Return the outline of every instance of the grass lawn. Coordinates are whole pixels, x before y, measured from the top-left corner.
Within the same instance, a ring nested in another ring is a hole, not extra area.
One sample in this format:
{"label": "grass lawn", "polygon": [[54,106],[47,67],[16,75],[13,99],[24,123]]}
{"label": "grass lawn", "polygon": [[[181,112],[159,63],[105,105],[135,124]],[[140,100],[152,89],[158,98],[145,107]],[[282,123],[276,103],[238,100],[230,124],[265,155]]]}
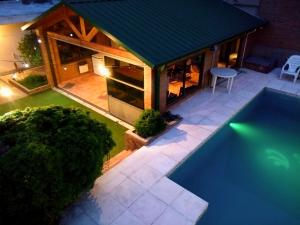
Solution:
{"label": "grass lawn", "polygon": [[110,156],[114,156],[124,149],[124,134],[127,129],[124,127],[97,113],[78,103],[53,90],[48,90],[50,91],[43,92],[39,94],[33,95],[7,103],[0,105],[0,116],[7,112],[11,111],[15,109],[22,109],[28,107],[33,107],[53,105],[68,106],[81,108],[85,110],[90,112],[91,117],[97,120],[106,124],[108,128],[112,131],[113,140],[115,141],[116,145],[112,150]]}

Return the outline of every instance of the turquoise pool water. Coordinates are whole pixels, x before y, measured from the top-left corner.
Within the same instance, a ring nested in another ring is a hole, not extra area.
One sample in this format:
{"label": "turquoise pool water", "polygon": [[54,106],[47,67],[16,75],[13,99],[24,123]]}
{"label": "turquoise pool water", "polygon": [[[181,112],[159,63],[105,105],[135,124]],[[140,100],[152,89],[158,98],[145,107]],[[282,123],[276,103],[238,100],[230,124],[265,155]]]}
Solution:
{"label": "turquoise pool water", "polygon": [[193,154],[169,176],[169,178],[200,197],[209,202],[208,210],[199,221],[197,225],[300,225],[300,98],[283,94],[270,89],[264,90]]}

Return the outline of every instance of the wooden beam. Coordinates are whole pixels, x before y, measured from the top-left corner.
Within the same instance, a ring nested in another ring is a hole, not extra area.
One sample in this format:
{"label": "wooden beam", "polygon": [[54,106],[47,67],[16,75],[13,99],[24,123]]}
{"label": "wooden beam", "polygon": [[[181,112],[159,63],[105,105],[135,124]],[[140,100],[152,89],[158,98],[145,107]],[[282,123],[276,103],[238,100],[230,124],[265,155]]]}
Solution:
{"label": "wooden beam", "polygon": [[90,42],[96,35],[98,33],[98,29],[94,27],[93,27],[89,33],[87,34],[86,41]]}
{"label": "wooden beam", "polygon": [[87,36],[86,33],[85,22],[83,18],[81,16],[79,17],[80,23],[80,27],[82,36],[85,41]]}
{"label": "wooden beam", "polygon": [[79,39],[83,39],[83,36],[82,35],[76,27],[68,17],[65,17],[64,19],[72,30],[76,35]]}
{"label": "wooden beam", "polygon": [[35,20],[27,25],[25,25],[23,29],[28,29],[26,28],[34,29],[38,28],[39,29],[47,30],[47,28],[59,22],[64,20],[65,17],[68,17],[76,15],[74,12],[64,6],[61,6],[49,14],[45,16],[39,20]]}
{"label": "wooden beam", "polygon": [[131,53],[127,51],[102,45],[95,43],[77,39],[70,37],[51,32],[47,32],[48,37],[65,42],[71,44],[81,47],[90,49],[98,52],[102,52],[108,54],[117,56],[123,58],[135,61],[136,62],[140,62],[138,63],[144,64],[141,60]]}
{"label": "wooden beam", "polygon": [[44,31],[40,28],[38,29],[36,29],[36,34],[40,41],[39,43],[40,43],[41,54],[43,59],[45,71],[49,85],[52,87],[54,87],[54,83],[53,76],[50,63],[50,56],[47,47],[46,38],[45,40],[45,35]]}

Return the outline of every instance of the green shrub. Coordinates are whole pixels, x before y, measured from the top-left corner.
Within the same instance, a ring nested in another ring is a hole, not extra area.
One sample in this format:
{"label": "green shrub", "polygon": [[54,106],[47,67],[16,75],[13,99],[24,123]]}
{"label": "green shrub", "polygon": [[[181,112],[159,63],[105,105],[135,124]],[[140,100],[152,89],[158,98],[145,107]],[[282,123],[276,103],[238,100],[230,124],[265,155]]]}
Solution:
{"label": "green shrub", "polygon": [[29,89],[33,89],[47,84],[47,77],[45,75],[41,75],[33,74],[31,75],[30,75],[21,80],[18,80],[18,83],[22,84],[24,86]]}
{"label": "green shrub", "polygon": [[29,32],[31,33],[26,33],[21,40],[18,45],[18,49],[21,55],[21,58],[32,67],[41,66],[43,63],[40,47],[36,36],[33,32]]}
{"label": "green shrub", "polygon": [[56,224],[64,208],[76,200],[85,192],[91,188],[96,178],[100,175],[104,157],[114,146],[111,133],[105,125],[89,117],[88,113],[79,109],[52,106],[37,108],[27,108],[23,110],[17,110],[0,117],[0,224],[4,225],[9,224],[17,225],[22,224],[39,225]]}
{"label": "green shrub", "polygon": [[135,127],[137,134],[145,138],[148,137],[153,136],[165,129],[166,125],[163,119],[160,114],[160,112],[150,109],[146,110],[144,110],[137,122],[136,121]]}

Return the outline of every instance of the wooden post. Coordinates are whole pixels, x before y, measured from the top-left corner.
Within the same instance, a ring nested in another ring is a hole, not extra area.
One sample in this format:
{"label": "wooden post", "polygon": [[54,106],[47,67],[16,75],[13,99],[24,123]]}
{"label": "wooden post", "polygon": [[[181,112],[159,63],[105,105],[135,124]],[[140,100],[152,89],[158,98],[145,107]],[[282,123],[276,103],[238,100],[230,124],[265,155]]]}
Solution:
{"label": "wooden post", "polygon": [[154,80],[151,67],[145,66],[144,69],[144,108],[147,109],[151,109],[153,108],[154,90]]}
{"label": "wooden post", "polygon": [[240,37],[240,44],[238,52],[237,63],[237,67],[239,68],[243,67],[243,63],[246,52],[247,43],[246,39],[247,41],[247,35],[244,35]]}
{"label": "wooden post", "polygon": [[160,71],[159,84],[159,111],[162,113],[166,111],[167,107],[167,99],[168,83],[169,85],[168,80],[167,71],[165,68],[161,73]]}
{"label": "wooden post", "polygon": [[56,80],[58,85],[60,82],[60,77],[61,63],[60,59],[57,45],[57,41],[55,39],[48,37],[49,46],[51,54],[52,61],[54,69]]}
{"label": "wooden post", "polygon": [[48,52],[47,45],[46,41],[45,34],[41,28],[35,30],[37,35],[38,41],[40,45],[41,53],[43,59],[45,71],[49,85],[52,87],[54,86],[53,74],[52,73],[50,62],[50,58]]}

